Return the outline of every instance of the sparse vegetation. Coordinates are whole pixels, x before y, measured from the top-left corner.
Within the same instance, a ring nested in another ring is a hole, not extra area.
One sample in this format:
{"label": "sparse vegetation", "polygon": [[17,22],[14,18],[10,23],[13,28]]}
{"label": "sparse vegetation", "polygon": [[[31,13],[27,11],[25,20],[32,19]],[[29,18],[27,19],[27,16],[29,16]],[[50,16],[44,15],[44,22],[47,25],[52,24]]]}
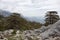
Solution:
{"label": "sparse vegetation", "polygon": [[2,15],[0,15],[0,28],[1,32],[3,30],[11,29],[18,30],[18,29],[22,31],[25,30],[27,30],[39,28],[43,25],[40,23],[27,21],[25,18],[21,17],[22,16],[18,13],[13,13],[9,16],[5,17]]}

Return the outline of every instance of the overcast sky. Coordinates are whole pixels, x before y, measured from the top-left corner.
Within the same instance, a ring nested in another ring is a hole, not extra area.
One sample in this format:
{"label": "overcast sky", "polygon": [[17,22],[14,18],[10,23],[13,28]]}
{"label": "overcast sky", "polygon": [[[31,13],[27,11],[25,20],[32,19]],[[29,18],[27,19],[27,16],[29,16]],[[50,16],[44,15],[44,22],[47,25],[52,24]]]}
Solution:
{"label": "overcast sky", "polygon": [[1,9],[13,12],[17,12],[23,14],[25,16],[31,17],[32,16],[39,17],[40,16],[44,16],[46,12],[50,10],[54,10],[59,12],[60,10],[60,0],[0,0],[0,9]]}

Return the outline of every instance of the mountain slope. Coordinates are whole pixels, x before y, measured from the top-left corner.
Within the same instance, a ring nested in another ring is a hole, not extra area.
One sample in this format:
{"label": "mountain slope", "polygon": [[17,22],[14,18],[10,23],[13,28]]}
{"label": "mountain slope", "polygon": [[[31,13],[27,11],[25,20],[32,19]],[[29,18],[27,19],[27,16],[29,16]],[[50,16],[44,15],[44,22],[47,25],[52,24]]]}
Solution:
{"label": "mountain slope", "polygon": [[[47,26],[49,27],[42,26],[41,28],[37,29],[24,31],[23,33],[27,33],[24,35],[26,36],[33,39],[35,38],[40,40],[60,40],[60,20],[54,24]],[[34,38],[32,38],[33,36]],[[31,35],[32,35],[32,36],[31,37]],[[35,37],[35,36],[36,36],[37,37]],[[27,39],[28,39],[28,38],[27,37]]]}
{"label": "mountain slope", "polygon": [[[44,17],[24,17],[26,20],[34,22],[33,21],[40,23],[44,23]],[[11,12],[3,10],[0,9],[0,15],[7,16],[11,15]],[[22,15],[22,17],[23,17],[23,16]]]}

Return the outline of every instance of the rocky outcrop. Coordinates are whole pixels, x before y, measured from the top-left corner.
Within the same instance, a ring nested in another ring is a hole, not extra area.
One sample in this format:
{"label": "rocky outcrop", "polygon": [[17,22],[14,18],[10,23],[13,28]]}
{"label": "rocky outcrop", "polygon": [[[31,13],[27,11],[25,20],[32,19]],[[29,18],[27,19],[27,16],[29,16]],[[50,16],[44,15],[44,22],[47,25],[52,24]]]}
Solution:
{"label": "rocky outcrop", "polygon": [[59,21],[52,25],[51,25],[49,29],[39,35],[44,39],[49,39],[49,37],[55,38],[56,37],[60,37],[60,19]]}

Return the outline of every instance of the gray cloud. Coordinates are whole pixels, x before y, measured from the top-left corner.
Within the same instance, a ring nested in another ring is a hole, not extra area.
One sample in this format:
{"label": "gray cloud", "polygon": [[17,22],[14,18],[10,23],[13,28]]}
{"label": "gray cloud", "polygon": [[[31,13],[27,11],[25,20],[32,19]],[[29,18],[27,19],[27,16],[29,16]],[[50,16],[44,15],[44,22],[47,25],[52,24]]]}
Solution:
{"label": "gray cloud", "polygon": [[46,13],[46,11],[53,10],[55,10],[59,12],[60,10],[60,6],[59,8],[60,4],[59,6],[60,1],[58,0],[0,0],[0,9],[7,10],[8,10],[12,12],[18,12],[24,15],[25,16],[39,16],[46,15],[43,13]]}

